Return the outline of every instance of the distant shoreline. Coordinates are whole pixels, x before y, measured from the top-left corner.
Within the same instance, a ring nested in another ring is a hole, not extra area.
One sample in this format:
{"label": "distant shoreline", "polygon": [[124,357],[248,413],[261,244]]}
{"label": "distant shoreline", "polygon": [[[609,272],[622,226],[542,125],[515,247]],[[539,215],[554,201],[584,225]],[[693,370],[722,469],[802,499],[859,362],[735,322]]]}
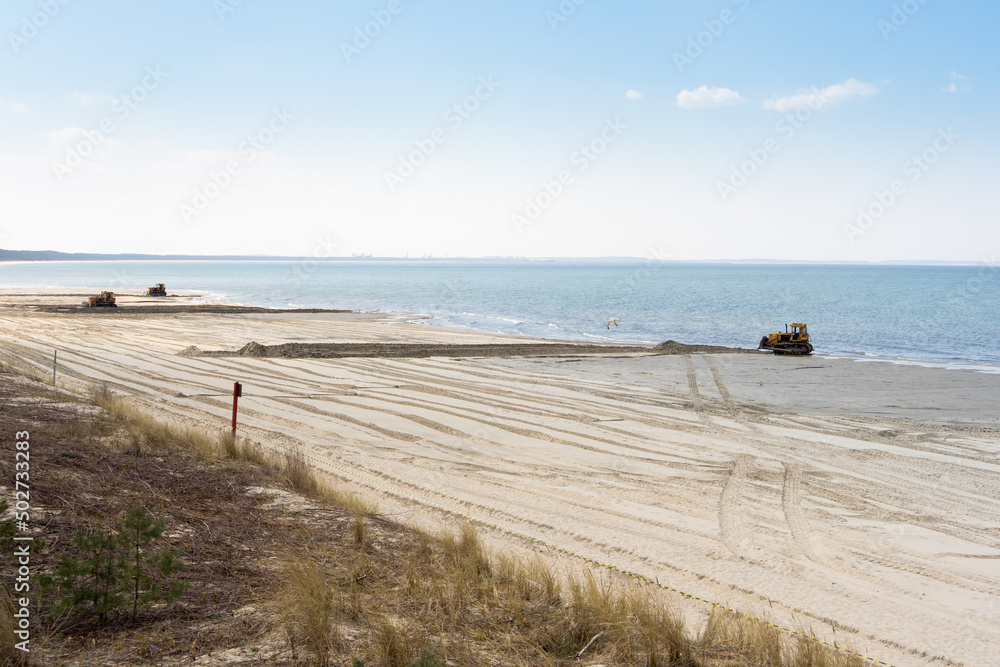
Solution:
{"label": "distant shoreline", "polygon": [[981,266],[986,262],[978,261],[923,260],[894,260],[874,261],[763,259],[654,259],[643,257],[526,257],[504,256],[466,257],[381,257],[371,256],[329,257],[249,255],[151,255],[136,253],[103,254],[89,253],[66,253],[58,251],[16,251],[0,249],[0,265],[51,263],[97,262],[415,262],[445,263],[454,262],[492,262],[541,264],[567,262],[617,263],[644,262],[653,262],[678,265],[693,264],[711,265],[716,264],[754,266],[790,265],[795,266],[867,266],[878,267],[891,266],[914,267],[925,266],[972,267]]}

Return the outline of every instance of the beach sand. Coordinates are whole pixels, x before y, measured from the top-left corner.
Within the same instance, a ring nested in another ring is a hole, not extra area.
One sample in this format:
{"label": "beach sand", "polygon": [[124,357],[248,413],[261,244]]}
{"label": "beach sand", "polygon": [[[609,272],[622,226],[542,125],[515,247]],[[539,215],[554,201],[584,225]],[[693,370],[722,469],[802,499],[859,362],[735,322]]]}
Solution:
{"label": "beach sand", "polygon": [[[58,349],[60,385],[103,384],[166,417],[220,431],[229,421],[233,380],[244,382],[239,421],[255,438],[301,449],[312,457],[366,477],[330,472],[378,500],[384,511],[413,524],[437,525],[444,515],[436,507],[475,517],[580,555],[648,576],[684,592],[769,618],[896,665],[996,664],[1000,617],[1000,375],[819,357],[783,358],[760,354],[653,354],[636,348],[592,354],[449,356],[446,346],[536,342],[408,323],[405,318],[349,313],[150,312],[68,313],[36,312],[36,305],[77,298],[21,295],[0,295],[0,359],[50,377],[53,349]],[[443,347],[442,356],[320,358],[180,355],[186,349],[237,350],[252,341],[262,344],[423,344]],[[710,610],[704,603],[665,592],[694,625]],[[491,546],[519,550],[538,548],[507,533],[485,530]],[[573,560],[554,552],[545,552],[560,563]]]}

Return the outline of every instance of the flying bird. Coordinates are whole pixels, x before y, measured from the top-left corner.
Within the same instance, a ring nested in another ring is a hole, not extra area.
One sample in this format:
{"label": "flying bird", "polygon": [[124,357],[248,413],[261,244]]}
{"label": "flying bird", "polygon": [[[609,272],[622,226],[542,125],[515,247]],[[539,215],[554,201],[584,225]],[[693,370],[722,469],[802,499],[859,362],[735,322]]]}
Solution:
{"label": "flying bird", "polygon": [[608,321],[607,328],[610,329],[612,324],[613,324],[617,327],[619,326],[618,321],[619,323],[619,318],[609,318]]}

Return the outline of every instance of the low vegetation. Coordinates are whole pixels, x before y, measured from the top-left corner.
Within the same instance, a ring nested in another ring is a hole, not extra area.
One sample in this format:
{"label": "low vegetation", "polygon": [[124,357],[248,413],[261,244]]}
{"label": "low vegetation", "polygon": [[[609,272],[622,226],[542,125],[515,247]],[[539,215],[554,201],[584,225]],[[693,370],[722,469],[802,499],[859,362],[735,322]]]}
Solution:
{"label": "low vegetation", "polygon": [[[31,432],[32,531],[44,544],[31,563],[41,588],[33,589],[33,664],[237,664],[429,667],[448,665],[545,665],[578,664],[711,667],[853,667],[865,664],[859,659],[724,612],[714,612],[703,629],[686,628],[662,591],[596,570],[557,572],[540,554],[530,558],[486,550],[473,524],[457,521],[436,535],[411,529],[379,515],[376,507],[317,474],[299,453],[276,454],[241,439],[162,422],[102,389],[86,399],[59,392],[0,368],[0,421]],[[8,590],[0,600],[0,666],[24,659],[8,640],[14,619]]]}

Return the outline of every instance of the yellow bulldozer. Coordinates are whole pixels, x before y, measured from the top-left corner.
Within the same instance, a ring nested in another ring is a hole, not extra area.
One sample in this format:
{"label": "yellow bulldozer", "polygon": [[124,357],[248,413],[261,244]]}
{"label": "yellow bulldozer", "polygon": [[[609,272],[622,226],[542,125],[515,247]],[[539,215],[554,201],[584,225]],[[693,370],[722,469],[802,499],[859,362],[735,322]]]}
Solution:
{"label": "yellow bulldozer", "polygon": [[757,349],[770,350],[776,355],[794,355],[798,356],[811,354],[814,349],[810,341],[806,323],[794,323],[786,326],[785,332],[774,332],[763,336]]}
{"label": "yellow bulldozer", "polygon": [[116,300],[113,292],[107,291],[103,291],[97,296],[92,296],[88,298],[88,302],[85,304],[91,307],[117,307]]}
{"label": "yellow bulldozer", "polygon": [[147,296],[166,296],[167,292],[163,283],[159,283],[154,287],[149,287],[147,290]]}

